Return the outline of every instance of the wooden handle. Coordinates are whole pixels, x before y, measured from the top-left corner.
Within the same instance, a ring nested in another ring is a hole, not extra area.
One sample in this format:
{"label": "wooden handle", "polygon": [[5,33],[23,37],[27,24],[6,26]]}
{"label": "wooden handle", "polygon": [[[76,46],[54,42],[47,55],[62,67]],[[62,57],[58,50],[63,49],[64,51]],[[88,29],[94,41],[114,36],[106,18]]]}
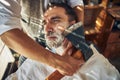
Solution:
{"label": "wooden handle", "polygon": [[[45,80],[59,80],[65,76],[63,75],[59,72],[56,70],[56,71],[49,75]],[[77,51],[70,56],[74,57],[76,59],[80,59],[82,56],[81,52],[79,50]]]}
{"label": "wooden handle", "polygon": [[59,80],[63,77],[65,76],[60,73],[58,73],[60,72],[56,70],[56,71],[49,75],[45,80]]}

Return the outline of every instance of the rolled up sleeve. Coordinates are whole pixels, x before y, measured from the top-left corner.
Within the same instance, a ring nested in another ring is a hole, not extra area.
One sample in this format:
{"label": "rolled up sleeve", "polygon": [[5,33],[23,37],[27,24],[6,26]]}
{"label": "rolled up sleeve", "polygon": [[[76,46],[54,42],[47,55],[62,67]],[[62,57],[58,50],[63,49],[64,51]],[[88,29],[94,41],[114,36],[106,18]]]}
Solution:
{"label": "rolled up sleeve", "polygon": [[21,17],[20,13],[21,11],[21,7],[19,3],[20,0],[0,0],[0,35],[9,30],[17,28],[20,29],[22,29],[20,21]]}
{"label": "rolled up sleeve", "polygon": [[83,0],[69,0],[68,4],[72,7],[79,6],[77,5],[83,6],[84,5]]}

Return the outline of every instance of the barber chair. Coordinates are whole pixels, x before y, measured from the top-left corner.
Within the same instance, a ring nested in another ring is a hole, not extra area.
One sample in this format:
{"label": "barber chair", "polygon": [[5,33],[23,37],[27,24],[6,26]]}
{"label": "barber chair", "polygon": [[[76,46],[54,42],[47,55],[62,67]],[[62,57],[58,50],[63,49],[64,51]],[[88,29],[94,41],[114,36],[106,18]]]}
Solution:
{"label": "barber chair", "polygon": [[84,23],[83,21],[84,25],[84,28],[86,40],[93,42],[93,43],[99,47],[97,48],[101,48],[98,46],[98,40],[97,42],[96,37],[102,32],[95,26],[97,25],[96,20],[97,22],[97,17],[98,17],[103,8],[104,7],[98,6],[100,5],[90,6],[88,5],[84,7]]}

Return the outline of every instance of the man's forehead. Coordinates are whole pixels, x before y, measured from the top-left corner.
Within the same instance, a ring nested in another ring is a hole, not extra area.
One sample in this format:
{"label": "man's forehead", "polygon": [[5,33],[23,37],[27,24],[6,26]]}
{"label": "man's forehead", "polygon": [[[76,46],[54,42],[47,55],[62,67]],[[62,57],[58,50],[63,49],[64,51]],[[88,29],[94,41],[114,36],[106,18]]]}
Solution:
{"label": "man's forehead", "polygon": [[44,16],[44,19],[51,19],[60,18],[60,16],[56,14],[52,14],[54,15],[48,15]]}
{"label": "man's forehead", "polygon": [[47,10],[46,11],[44,14],[44,17],[55,16],[62,14],[66,13],[65,12],[64,8],[60,7],[52,7],[51,9],[51,7]]}

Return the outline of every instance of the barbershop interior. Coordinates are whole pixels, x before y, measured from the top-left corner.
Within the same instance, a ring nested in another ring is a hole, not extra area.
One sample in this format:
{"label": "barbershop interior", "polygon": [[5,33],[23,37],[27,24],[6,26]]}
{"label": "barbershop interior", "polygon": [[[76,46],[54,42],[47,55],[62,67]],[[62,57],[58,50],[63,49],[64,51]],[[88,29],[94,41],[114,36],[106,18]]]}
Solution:
{"label": "barbershop interior", "polygon": [[[102,54],[109,62],[111,64],[115,67],[119,74],[120,72],[120,0],[82,0],[84,5],[83,5],[77,8],[81,11],[80,14],[83,13],[82,19],[81,21],[83,24],[83,26],[85,38],[86,41],[89,41],[95,45],[95,46],[101,55]],[[19,69],[18,65],[19,59],[21,55],[19,54],[15,51],[6,46],[6,45],[0,38],[0,80],[4,80],[10,75],[14,73]],[[35,14],[36,10],[39,9],[43,3],[41,1],[43,0],[33,0],[32,4],[31,5],[36,7],[33,8],[31,10],[33,9],[33,12],[32,17],[29,19],[30,18],[25,18],[29,20],[27,22],[24,18],[20,18],[22,19],[20,20],[24,22],[23,25],[30,21],[32,21],[28,24],[32,26],[27,28],[23,26],[23,28],[28,30],[25,32],[31,35],[35,37],[33,38],[41,45],[45,46],[45,41],[42,32],[43,34],[43,27],[39,26],[40,27],[36,27],[36,25],[41,25],[41,20],[40,20],[36,18],[40,18],[42,15],[38,14],[40,13],[36,13]],[[74,79],[76,80],[120,80],[120,74],[118,79],[111,78],[113,79],[102,78],[100,79],[90,79],[84,78],[80,79]],[[6,79],[9,80],[33,80],[33,79],[20,79],[15,78],[11,79]],[[56,74],[57,75],[53,75],[53,79],[45,79],[48,80],[62,80],[62,79],[58,79],[54,78],[56,76],[60,76]],[[23,0],[23,6],[27,8],[28,6],[24,5],[27,3],[27,0]],[[39,1],[41,5],[38,6],[33,4],[37,4],[38,2]],[[39,12],[43,13],[44,12],[40,9]],[[113,74],[110,72],[108,72],[108,74]],[[96,66],[102,65],[98,63],[98,65]],[[68,79],[69,80],[75,80],[73,79]],[[39,79],[35,79],[34,80],[38,80]],[[68,80],[67,79],[63,79],[64,80]],[[34,37],[29,36],[32,38]],[[88,65],[92,65],[92,62],[91,64]],[[101,73],[102,74],[105,72]],[[40,17],[38,17],[39,15]],[[77,56],[79,56],[78,54]],[[95,66],[94,68],[96,68]],[[82,76],[84,76],[83,74]],[[43,80],[42,78],[41,80]],[[24,13],[23,14],[24,16]],[[102,62],[102,59],[101,60]],[[27,70],[27,67],[26,68]],[[98,68],[99,70],[99,67]]]}

